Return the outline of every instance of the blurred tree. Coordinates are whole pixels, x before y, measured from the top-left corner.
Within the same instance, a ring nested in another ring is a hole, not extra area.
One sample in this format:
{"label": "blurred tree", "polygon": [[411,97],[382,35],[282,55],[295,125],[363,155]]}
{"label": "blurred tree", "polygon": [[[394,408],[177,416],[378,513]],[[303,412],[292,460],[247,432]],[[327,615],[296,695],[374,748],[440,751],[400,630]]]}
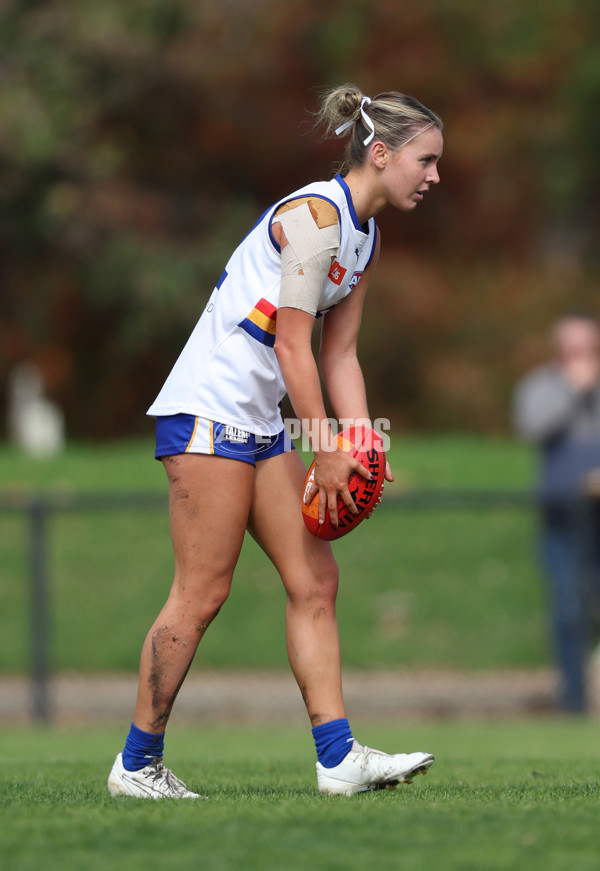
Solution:
{"label": "blurred tree", "polygon": [[342,144],[318,142],[309,113],[316,108],[319,88],[354,79],[368,94],[393,87],[414,94],[441,114],[446,123],[446,150],[441,166],[443,184],[414,215],[381,215],[384,250],[362,336],[362,350],[375,412],[413,427],[464,427],[493,432],[505,426],[507,398],[515,375],[541,355],[547,323],[565,308],[595,302],[598,271],[599,128],[594,115],[600,94],[599,7],[591,0],[555,0],[486,4],[470,0],[423,0],[417,5],[359,0],[288,0],[127,0],[3,1],[0,13],[0,382],[17,362],[31,358],[42,368],[51,394],[65,407],[70,434],[95,438],[149,431],[143,415],[199,314],[233,246],[269,203],[312,177],[327,176]]}

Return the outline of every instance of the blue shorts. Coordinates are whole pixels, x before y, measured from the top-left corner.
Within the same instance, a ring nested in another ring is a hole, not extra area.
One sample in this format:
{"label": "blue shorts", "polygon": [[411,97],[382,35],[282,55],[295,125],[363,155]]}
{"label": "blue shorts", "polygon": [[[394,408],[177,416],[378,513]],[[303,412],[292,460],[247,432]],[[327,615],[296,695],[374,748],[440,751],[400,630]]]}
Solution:
{"label": "blue shorts", "polygon": [[255,465],[257,461],[267,459],[295,448],[285,428],[273,436],[265,436],[248,432],[237,427],[213,421],[185,413],[156,417],[156,460],[168,456],[190,453],[210,454],[235,459]]}

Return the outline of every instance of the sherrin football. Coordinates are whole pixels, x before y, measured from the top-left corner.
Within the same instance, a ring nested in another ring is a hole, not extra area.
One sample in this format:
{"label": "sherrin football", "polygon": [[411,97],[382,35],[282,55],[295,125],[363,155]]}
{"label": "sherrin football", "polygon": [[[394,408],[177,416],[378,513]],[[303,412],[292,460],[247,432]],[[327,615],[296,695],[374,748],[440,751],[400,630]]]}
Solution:
{"label": "sherrin football", "polygon": [[311,463],[305,478],[302,500],[302,509],[304,521],[309,531],[317,537],[327,540],[337,540],[358,526],[365,518],[369,517],[381,499],[384,483],[386,459],[382,438],[380,434],[365,426],[354,426],[340,432],[336,438],[338,446],[360,462],[371,474],[371,479],[364,478],[357,472],[353,472],[349,479],[349,490],[358,509],[358,514],[354,515],[338,495],[338,527],[332,525],[328,510],[323,524],[319,524],[318,513],[318,492],[309,504],[305,504],[304,498],[314,478],[315,461]]}

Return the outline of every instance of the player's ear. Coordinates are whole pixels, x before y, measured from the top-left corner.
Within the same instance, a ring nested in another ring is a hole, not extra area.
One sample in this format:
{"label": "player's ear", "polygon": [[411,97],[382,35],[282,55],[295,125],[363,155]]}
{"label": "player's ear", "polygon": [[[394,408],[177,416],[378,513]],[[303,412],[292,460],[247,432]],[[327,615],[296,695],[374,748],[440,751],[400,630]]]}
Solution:
{"label": "player's ear", "polygon": [[383,142],[376,140],[371,147],[371,158],[374,165],[379,169],[384,169],[389,159],[390,152],[388,147]]}

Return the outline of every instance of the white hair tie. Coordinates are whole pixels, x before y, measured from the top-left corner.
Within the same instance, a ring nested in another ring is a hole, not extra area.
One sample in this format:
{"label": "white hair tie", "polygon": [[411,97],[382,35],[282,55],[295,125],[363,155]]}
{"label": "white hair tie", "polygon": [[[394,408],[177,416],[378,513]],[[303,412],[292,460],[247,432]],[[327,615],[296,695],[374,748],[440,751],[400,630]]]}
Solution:
{"label": "white hair tie", "polygon": [[[364,108],[365,104],[371,104],[371,98],[366,96],[361,99],[360,112],[364,123],[371,132],[364,141],[363,145],[367,146],[371,142],[375,135],[375,128],[371,118],[365,111]],[[355,120],[350,120],[338,127],[335,131],[335,135],[339,135],[355,124]]]}

